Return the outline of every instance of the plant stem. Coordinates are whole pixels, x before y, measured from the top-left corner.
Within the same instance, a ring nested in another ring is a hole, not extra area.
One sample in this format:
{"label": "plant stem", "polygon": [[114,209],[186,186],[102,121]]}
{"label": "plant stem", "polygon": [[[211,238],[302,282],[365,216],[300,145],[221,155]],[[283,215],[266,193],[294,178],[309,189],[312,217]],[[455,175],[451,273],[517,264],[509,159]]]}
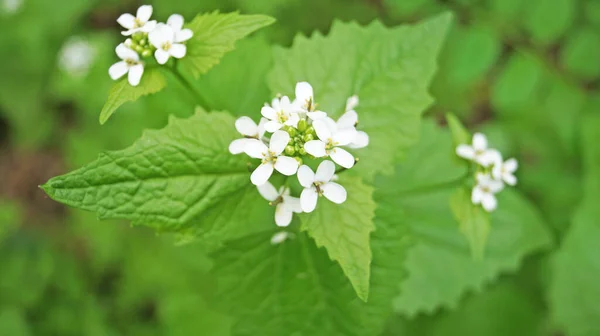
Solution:
{"label": "plant stem", "polygon": [[169,67],[170,70],[181,83],[192,95],[196,99],[196,104],[203,108],[206,112],[210,112],[212,110],[210,106],[206,100],[199,91],[198,92],[186,77],[177,69],[176,63],[171,67]]}

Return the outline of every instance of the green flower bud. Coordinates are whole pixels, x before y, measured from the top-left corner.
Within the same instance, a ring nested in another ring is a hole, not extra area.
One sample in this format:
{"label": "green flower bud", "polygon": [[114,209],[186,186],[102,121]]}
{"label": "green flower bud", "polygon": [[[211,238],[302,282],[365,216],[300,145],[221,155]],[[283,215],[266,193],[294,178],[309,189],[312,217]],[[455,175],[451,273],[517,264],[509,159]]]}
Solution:
{"label": "green flower bud", "polygon": [[297,133],[296,129],[292,127],[288,126],[287,125],[287,129],[286,129],[288,133],[291,137],[294,137]]}
{"label": "green flower bud", "polygon": [[296,143],[294,147],[295,151],[300,151],[303,147],[298,143]]}
{"label": "green flower bud", "polygon": [[289,142],[288,140],[288,145],[289,145],[293,146],[295,143],[295,142],[294,138],[290,138]]}
{"label": "green flower bud", "polygon": [[139,41],[143,39],[145,34],[141,32],[137,32],[132,35],[132,39],[135,41]]}
{"label": "green flower bud", "polygon": [[141,46],[140,45],[136,45],[135,48],[133,48],[135,51],[141,54],[145,49]]}
{"label": "green flower bud", "polygon": [[301,148],[298,152],[300,153],[298,154],[304,155],[308,154],[307,153],[305,149],[303,148]]}
{"label": "green flower bud", "polygon": [[306,129],[308,125],[306,119],[301,119],[298,123],[297,127],[300,132],[304,132]]}
{"label": "green flower bud", "polygon": [[313,134],[313,136],[316,135],[315,130],[313,127],[314,126],[309,126],[306,130],[306,132],[304,133],[309,134]]}
{"label": "green flower bud", "polygon": [[139,45],[144,46],[148,43],[147,39],[141,39],[138,43]]}
{"label": "green flower bud", "polygon": [[300,165],[304,164],[303,163],[303,160],[299,157],[294,157],[297,161],[299,164]]}
{"label": "green flower bud", "polygon": [[296,151],[295,147],[291,146],[286,146],[285,151],[286,154],[290,156],[294,155],[296,152]]}
{"label": "green flower bud", "polygon": [[145,57],[150,57],[152,55],[152,51],[148,49],[146,49],[142,52],[141,56],[142,54],[142,57],[147,58]]}
{"label": "green flower bud", "polygon": [[298,135],[294,137],[294,139],[296,143],[299,143],[303,142],[302,136]]}
{"label": "green flower bud", "polygon": [[313,135],[314,134],[308,133],[304,135],[303,140],[306,142],[310,141],[315,139]]}

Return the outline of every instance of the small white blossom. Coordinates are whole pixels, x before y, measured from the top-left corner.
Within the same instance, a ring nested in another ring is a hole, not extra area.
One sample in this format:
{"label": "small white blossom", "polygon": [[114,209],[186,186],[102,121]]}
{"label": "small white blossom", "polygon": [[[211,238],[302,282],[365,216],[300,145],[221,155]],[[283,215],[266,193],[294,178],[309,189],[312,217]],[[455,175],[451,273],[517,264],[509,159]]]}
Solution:
{"label": "small white blossom", "polygon": [[285,126],[297,127],[300,118],[296,112],[294,107],[287,96],[273,99],[271,106],[266,105],[262,107],[261,112],[262,115],[269,120],[265,125],[266,132],[275,132]]}
{"label": "small white blossom", "polygon": [[354,164],[355,161],[353,156],[347,151],[339,147],[350,144],[356,137],[357,132],[354,128],[338,129],[337,125],[333,122],[329,122],[325,119],[321,120],[316,120],[312,123],[319,140],[312,140],[305,143],[304,148],[306,152],[316,157],[323,157],[330,156],[333,161],[345,168],[351,168]]}
{"label": "small white blossom", "polygon": [[127,74],[129,83],[133,86],[137,86],[139,84],[144,71],[144,67],[137,53],[122,43],[116,47],[116,54],[123,60],[112,65],[109,69],[109,74],[112,79],[116,80]]}
{"label": "small white blossom", "polygon": [[487,167],[497,161],[499,156],[498,152],[494,150],[488,149],[487,139],[483,134],[479,133],[474,133],[472,141],[472,145],[462,144],[456,147],[456,154],[461,157],[466,159],[471,160],[479,164],[484,167]]}
{"label": "small white blossom", "polygon": [[486,174],[478,173],[476,177],[477,183],[475,187],[473,188],[471,197],[473,204],[481,204],[486,211],[490,212],[496,209],[497,205],[497,201],[495,195],[497,193],[503,189],[503,182],[493,179],[490,174]]}
{"label": "small white blossom", "polygon": [[293,237],[292,236],[289,232],[285,231],[275,233],[272,237],[270,241],[272,245],[277,245],[282,243],[289,238]]}
{"label": "small white blossom", "polygon": [[502,162],[502,160],[495,163],[492,169],[492,176],[494,179],[503,181],[509,185],[513,186],[517,184],[517,179],[514,174],[518,167],[518,163],[516,159],[512,158]]}
{"label": "small white blossom", "polygon": [[312,120],[324,119],[327,115],[327,113],[322,111],[316,110],[316,106],[314,98],[313,89],[311,85],[307,82],[297,82],[295,89],[296,100],[295,98],[294,104],[299,111],[307,116]]}
{"label": "small white blossom", "polygon": [[167,19],[167,24],[172,28],[175,35],[174,39],[177,43],[182,42],[189,40],[193,35],[193,31],[190,29],[183,29],[184,19],[181,15],[177,14],[173,14]]}
{"label": "small white blossom", "polygon": [[236,120],[235,125],[238,132],[244,136],[244,138],[234,140],[230,143],[229,148],[230,153],[235,154],[233,155],[243,153],[246,145],[254,139],[261,140],[265,132],[264,125],[266,122],[266,118],[261,118],[261,119],[258,125],[250,118],[246,116],[242,116]]}
{"label": "small white blossom", "polygon": [[283,156],[281,154],[287,145],[290,139],[289,133],[282,131],[275,131],[271,137],[268,148],[262,141],[253,139],[245,145],[244,152],[252,158],[257,158],[262,160],[261,164],[255,169],[251,176],[252,183],[258,186],[266,183],[272,174],[274,169],[278,171],[282,174],[288,176],[295,174],[299,164],[297,160],[291,157]]}
{"label": "small white blossom", "polygon": [[356,95],[354,95],[348,98],[346,103],[345,110],[346,111],[354,110],[359,104],[359,97]]}
{"label": "small white blossom", "polygon": [[177,39],[174,30],[171,26],[161,23],[159,23],[154,30],[149,33],[148,38],[149,42],[156,48],[155,57],[159,64],[165,64],[171,56],[179,59],[182,58],[186,55],[187,49],[185,45],[181,43],[185,41]]}
{"label": "small white blossom", "polygon": [[345,202],[347,195],[346,189],[337,183],[332,182],[335,174],[335,165],[332,161],[326,160],[319,165],[315,174],[310,167],[303,165],[298,170],[298,178],[299,182],[304,188],[301,194],[300,201],[301,207],[304,212],[312,212],[315,208],[317,203],[318,197],[322,195],[334,203],[339,204]]}
{"label": "small white blossom", "polygon": [[[348,98],[346,105],[345,112],[338,120],[337,123],[337,129],[355,129],[358,122],[358,114],[354,109],[358,106],[359,102],[358,96],[355,95]],[[361,148],[368,146],[369,142],[369,137],[366,132],[362,131],[357,131],[355,137],[353,141],[346,146],[356,149]]]}
{"label": "small white blossom", "polygon": [[66,42],[62,48],[59,55],[59,66],[66,72],[74,76],[83,76],[88,72],[89,68],[95,57],[96,51],[90,44],[89,42],[84,39],[77,37],[71,37]]}
{"label": "small white blossom", "polygon": [[129,36],[137,32],[149,33],[155,28],[157,24],[155,20],[149,21],[153,11],[152,5],[144,5],[139,7],[135,16],[129,13],[123,14],[117,19],[118,23],[127,30],[122,32],[122,35]]}
{"label": "small white blossom", "polygon": [[291,223],[292,219],[293,213],[301,213],[302,211],[299,198],[290,196],[290,189],[282,186],[278,192],[270,182],[267,182],[257,187],[260,194],[273,205],[275,205],[275,222],[278,227],[286,227]]}

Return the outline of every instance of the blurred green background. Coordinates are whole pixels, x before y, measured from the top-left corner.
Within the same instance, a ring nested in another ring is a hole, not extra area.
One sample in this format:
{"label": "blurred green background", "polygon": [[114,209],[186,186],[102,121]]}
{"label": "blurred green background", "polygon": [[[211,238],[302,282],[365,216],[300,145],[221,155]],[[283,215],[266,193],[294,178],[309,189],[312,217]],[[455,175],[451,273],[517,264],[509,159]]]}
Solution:
{"label": "blurred green background", "polygon": [[[104,127],[97,118],[112,83],[106,70],[116,59],[113,48],[121,39],[116,19],[123,12],[134,12],[140,1],[42,0],[0,0],[0,181],[0,335],[228,335],[230,319],[209,309],[213,283],[207,272],[211,265],[200,245],[173,246],[173,241],[142,228],[131,229],[126,223],[98,222],[93,215],[64,207],[48,199],[38,187],[49,178],[78,167],[94,159],[100,151],[125,148],[146,128],[162,128],[170,114],[184,116],[193,114],[193,102],[172,82],[164,92],[122,107]],[[217,10],[269,14],[278,22],[243,42],[197,85],[207,90],[225,86],[245,90],[234,76],[263,76],[270,66],[269,42],[289,47],[296,33],[309,34],[316,30],[326,33],[334,19],[367,23],[377,18],[388,25],[411,23],[447,10],[454,12],[455,22],[440,57],[440,69],[430,88],[437,101],[425,114],[441,121],[444,113],[454,111],[472,130],[482,130],[503,153],[520,158],[519,187],[538,206],[555,238],[555,250],[561,246],[584,190],[580,131],[583,116],[594,114],[600,106],[600,0],[332,0],[154,0],[154,15],[162,20],[172,13],[182,13],[189,21],[196,13]],[[563,327],[553,319],[545,290],[548,286],[550,250],[526,258],[517,274],[502,275],[498,281],[464,297],[455,310],[442,309],[410,318],[398,316],[389,321],[388,335],[563,335]],[[268,92],[249,93],[244,102],[231,102],[214,92],[212,105],[222,109],[259,107]],[[241,56],[253,61],[253,66],[238,63],[237,73],[227,76]],[[257,45],[265,47],[249,58],[249,50],[255,50]]]}

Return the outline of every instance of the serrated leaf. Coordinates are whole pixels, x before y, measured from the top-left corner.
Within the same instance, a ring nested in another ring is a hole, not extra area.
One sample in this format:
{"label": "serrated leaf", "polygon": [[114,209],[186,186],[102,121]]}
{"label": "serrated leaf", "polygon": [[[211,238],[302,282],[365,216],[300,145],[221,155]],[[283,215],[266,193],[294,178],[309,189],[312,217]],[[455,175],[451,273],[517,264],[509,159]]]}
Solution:
{"label": "serrated leaf", "polygon": [[367,301],[369,290],[370,266],[371,262],[370,233],[376,229],[373,222],[376,206],[372,198],[373,188],[364,184],[357,178],[342,178],[340,182],[348,192],[348,199],[341,205],[322,199],[318,207],[312,213],[301,216],[301,230],[306,231],[315,241],[318,247],[325,247],[330,258],[339,263],[344,273],[348,278],[357,294],[363,301]]}
{"label": "serrated leaf", "polygon": [[471,197],[469,190],[462,187],[457,189],[450,199],[450,207],[454,216],[458,222],[461,233],[467,238],[473,258],[481,261],[484,257],[484,252],[488,235],[490,230],[490,220],[488,215],[481,206],[472,204]]}
{"label": "serrated leaf", "polygon": [[130,147],[120,151],[104,153],[94,162],[68,174],[51,179],[42,187],[51,198],[71,206],[97,212],[100,219],[115,218],[131,220],[135,224],[152,226],[162,231],[192,231],[214,243],[242,236],[269,226],[272,222],[272,212],[249,181],[248,157],[230,155],[227,148],[230,142],[237,137],[232,116],[222,112],[212,113],[199,112],[189,119],[171,118],[168,126],[161,130],[146,131],[143,136]]}
{"label": "serrated leaf", "polygon": [[126,77],[122,78],[116,83],[111,88],[106,102],[101,111],[99,120],[101,124],[105,123],[120,106],[126,103],[135,101],[143,96],[158,92],[166,87],[166,80],[164,76],[158,68],[148,68],[146,69],[139,85],[134,87],[130,85]]}
{"label": "serrated leaf", "polygon": [[454,307],[464,293],[480,287],[503,272],[514,271],[524,256],[548,245],[550,238],[539,214],[529,202],[512,190],[505,190],[498,194],[498,208],[491,216],[491,229],[483,260],[477,261],[472,258],[469,245],[459,231],[448,203],[451,196],[457,186],[461,185],[467,171],[467,167],[454,165],[448,153],[452,148],[451,136],[448,131],[437,129],[432,122],[424,123],[421,140],[408,154],[404,163],[399,165],[395,177],[381,177],[376,184],[376,189],[379,194],[403,213],[400,222],[410,225],[415,246],[410,250],[405,266],[409,275],[401,284],[402,293],[395,301],[396,312],[411,316],[424,311],[430,312],[439,307]]}
{"label": "serrated leaf", "polygon": [[333,117],[340,117],[347,98],[357,93],[361,103],[356,109],[359,115],[360,128],[369,134],[370,142],[368,147],[355,152],[362,162],[352,170],[370,179],[378,172],[392,174],[395,155],[401,156],[417,139],[421,114],[432,101],[427,89],[436,69],[436,59],[451,20],[451,15],[445,14],[415,25],[387,28],[377,21],[364,28],[354,23],[335,22],[328,36],[324,37],[316,32],[311,38],[297,36],[291,49],[276,48],[274,52],[275,65],[268,78],[268,83],[273,94],[282,93],[293,97],[296,82],[307,81],[313,86],[319,109],[327,112]]}
{"label": "serrated leaf", "polygon": [[236,12],[224,14],[214,12],[199,15],[186,26],[194,32],[194,36],[187,43],[187,55],[180,61],[191,73],[196,78],[205,73],[214,66],[219,63],[224,54],[234,49],[236,41],[259,29],[269,25],[275,22],[273,18],[263,15],[242,15]]}

